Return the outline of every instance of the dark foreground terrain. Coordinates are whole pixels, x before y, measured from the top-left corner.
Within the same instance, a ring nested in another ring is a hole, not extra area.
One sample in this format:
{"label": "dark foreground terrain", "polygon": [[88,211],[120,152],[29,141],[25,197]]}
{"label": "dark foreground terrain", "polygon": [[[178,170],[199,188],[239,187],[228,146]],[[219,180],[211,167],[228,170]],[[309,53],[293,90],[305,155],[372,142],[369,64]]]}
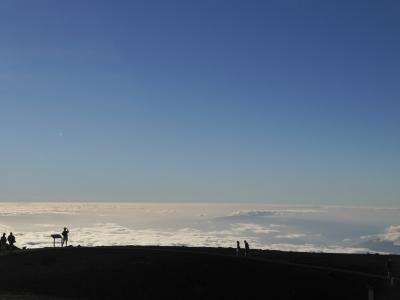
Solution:
{"label": "dark foreground terrain", "polygon": [[[83,299],[313,299],[368,299],[368,289],[374,289],[374,299],[400,299],[400,281],[396,279],[394,287],[390,286],[385,278],[385,266],[388,256],[380,255],[356,255],[284,252],[276,251],[252,251],[250,258],[234,257],[234,249],[214,248],[157,247],[117,247],[73,248],[65,248],[28,250],[0,253],[0,299],[60,299],[64,298]],[[395,269],[400,262],[399,257],[393,255]]]}

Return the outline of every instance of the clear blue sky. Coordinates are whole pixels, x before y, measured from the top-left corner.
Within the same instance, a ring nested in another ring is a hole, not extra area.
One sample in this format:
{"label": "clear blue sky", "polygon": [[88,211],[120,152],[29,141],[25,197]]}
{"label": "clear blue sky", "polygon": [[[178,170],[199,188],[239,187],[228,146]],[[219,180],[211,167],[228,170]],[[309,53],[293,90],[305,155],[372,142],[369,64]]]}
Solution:
{"label": "clear blue sky", "polygon": [[386,1],[235,1],[204,0],[200,1],[103,1],[3,0],[0,7],[0,200],[153,201],[215,201],[317,203],[397,204],[400,196],[400,1]]}

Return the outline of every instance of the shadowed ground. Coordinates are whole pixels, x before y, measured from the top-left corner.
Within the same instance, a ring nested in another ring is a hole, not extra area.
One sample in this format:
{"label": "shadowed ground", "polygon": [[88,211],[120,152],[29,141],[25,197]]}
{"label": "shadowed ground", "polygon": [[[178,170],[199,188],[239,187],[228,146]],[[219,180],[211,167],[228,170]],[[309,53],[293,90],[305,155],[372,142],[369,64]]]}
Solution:
{"label": "shadowed ground", "polygon": [[[385,263],[388,257],[380,255],[356,255],[259,251],[253,250],[250,258],[234,257],[234,249],[218,248],[152,247],[107,247],[85,248],[42,249],[19,251],[0,256],[0,299],[60,299],[56,297],[91,299],[236,299],[367,299],[369,286],[374,289],[376,299],[400,299],[400,283],[397,279],[394,287],[390,287],[385,277]],[[396,264],[399,260],[397,256],[392,256]]]}

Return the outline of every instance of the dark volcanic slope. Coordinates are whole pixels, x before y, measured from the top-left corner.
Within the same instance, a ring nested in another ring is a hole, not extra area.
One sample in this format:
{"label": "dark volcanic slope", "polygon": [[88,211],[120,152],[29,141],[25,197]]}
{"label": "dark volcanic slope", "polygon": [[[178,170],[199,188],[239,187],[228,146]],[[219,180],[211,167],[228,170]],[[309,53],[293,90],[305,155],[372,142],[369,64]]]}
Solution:
{"label": "dark volcanic slope", "polygon": [[[340,255],[293,253],[273,251],[253,251],[253,258],[231,257],[232,249],[153,247],[100,247],[98,248],[75,248],[31,250],[0,256],[0,291],[23,292],[89,299],[234,299],[367,299],[368,287],[373,287],[375,291],[375,299],[399,299],[398,282],[391,288],[383,278],[385,257],[374,255]],[[337,269],[349,269],[344,272]],[[311,267],[306,265],[323,266]]]}

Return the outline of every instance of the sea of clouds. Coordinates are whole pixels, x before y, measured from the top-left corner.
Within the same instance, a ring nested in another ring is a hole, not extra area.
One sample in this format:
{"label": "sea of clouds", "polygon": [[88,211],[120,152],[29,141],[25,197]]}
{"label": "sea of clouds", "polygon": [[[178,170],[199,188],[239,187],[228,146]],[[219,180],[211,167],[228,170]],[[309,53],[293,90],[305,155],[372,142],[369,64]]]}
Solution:
{"label": "sea of clouds", "polygon": [[34,248],[52,246],[51,234],[60,233],[65,225],[70,231],[70,245],[86,246],[123,245],[166,245],[224,247],[234,247],[237,240],[242,241],[246,239],[255,248],[295,251],[352,253],[380,252],[385,253],[400,253],[400,208],[390,207],[326,206],[246,204],[228,204],[134,203],[0,203],[0,232],[13,232],[17,238],[17,245],[21,247]]}

